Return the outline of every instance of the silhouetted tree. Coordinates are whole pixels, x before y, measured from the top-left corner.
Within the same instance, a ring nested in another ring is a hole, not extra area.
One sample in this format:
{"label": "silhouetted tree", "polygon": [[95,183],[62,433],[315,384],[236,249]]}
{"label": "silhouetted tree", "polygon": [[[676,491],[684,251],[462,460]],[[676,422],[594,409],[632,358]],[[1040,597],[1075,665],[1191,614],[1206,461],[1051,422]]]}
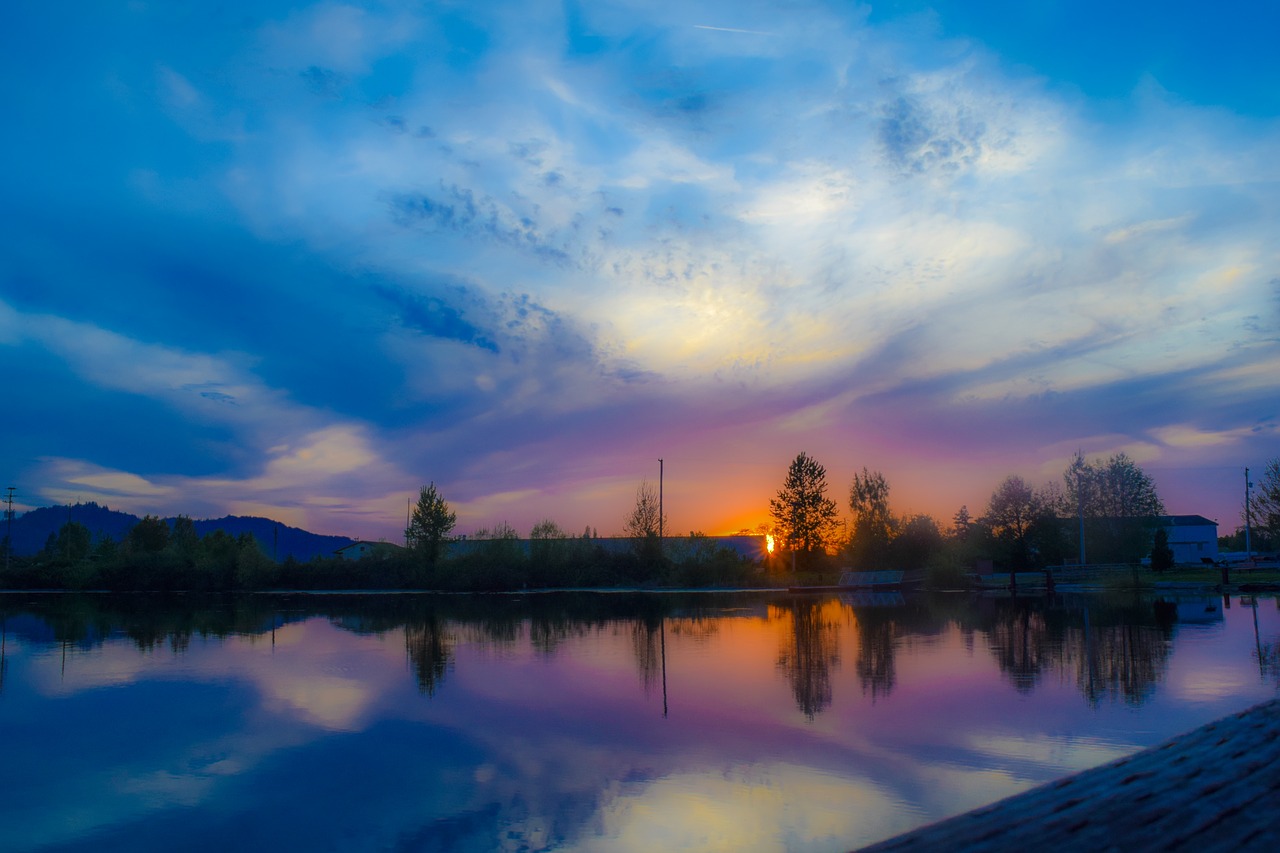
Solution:
{"label": "silhouetted tree", "polygon": [[557,523],[550,519],[544,519],[533,526],[530,536],[531,540],[560,540],[567,539],[568,535]]}
{"label": "silhouetted tree", "polygon": [[802,451],[792,462],[782,488],[770,503],[771,514],[776,523],[778,535],[785,547],[794,552],[806,554],[824,550],[837,518],[836,502],[826,497],[827,484],[825,467]]}
{"label": "silhouetted tree", "polygon": [[1106,460],[1086,461],[1078,451],[1063,475],[1064,490],[1058,511],[1065,517],[1084,516],[1087,558],[1095,562],[1135,562],[1148,552],[1152,535],[1165,511],[1152,479],[1125,453],[1118,453]]}
{"label": "silhouetted tree", "polygon": [[924,514],[917,514],[899,523],[897,535],[890,544],[889,552],[891,561],[896,567],[912,570],[926,567],[945,546],[945,540],[937,523],[931,516]]}
{"label": "silhouetted tree", "polygon": [[1168,543],[1168,534],[1165,528],[1160,528],[1155,532],[1154,543],[1150,555],[1151,568],[1157,572],[1172,568],[1174,564],[1174,554]]}
{"label": "silhouetted tree", "polygon": [[406,544],[427,567],[434,566],[441,555],[445,544],[456,523],[456,515],[432,483],[421,488],[419,499],[411,517],[411,521],[405,531]]}
{"label": "silhouetted tree", "polygon": [[625,535],[637,539],[659,536],[660,529],[665,526],[665,520],[660,516],[659,496],[654,488],[645,479],[637,489],[634,505],[624,524]]}
{"label": "silhouetted tree", "polygon": [[133,553],[154,554],[164,550],[169,541],[170,531],[168,524],[161,518],[147,514],[135,524],[129,531],[126,542]]}
{"label": "silhouetted tree", "polygon": [[1265,466],[1256,486],[1256,491],[1252,497],[1249,508],[1252,523],[1266,532],[1272,543],[1280,542],[1280,456],[1270,460]]}
{"label": "silhouetted tree", "polygon": [[1010,475],[1000,485],[992,495],[983,519],[997,539],[1007,546],[1012,571],[1029,568],[1031,561],[1029,535],[1034,523],[1042,514],[1042,504],[1032,488],[1018,475]]}
{"label": "silhouetted tree", "polygon": [[69,564],[79,562],[87,558],[90,552],[91,542],[91,535],[89,529],[82,524],[74,521],[69,521],[59,530],[53,549],[55,558]]}
{"label": "silhouetted tree", "polygon": [[170,536],[169,546],[176,557],[185,562],[193,563],[196,558],[200,537],[191,518],[184,515],[179,515],[174,519]]}
{"label": "silhouetted tree", "polygon": [[661,560],[661,552],[660,531],[664,529],[666,519],[661,516],[659,495],[646,479],[637,489],[635,503],[624,524],[624,532],[633,540],[636,556],[640,559],[642,566],[651,569]]}
{"label": "silhouetted tree", "polygon": [[235,572],[235,585],[241,588],[254,589],[267,585],[273,577],[275,564],[266,554],[258,540],[250,533],[244,532],[236,539]]}
{"label": "silhouetted tree", "polygon": [[530,583],[537,586],[545,586],[558,579],[564,583],[564,570],[570,555],[577,546],[576,541],[571,541],[567,533],[555,522],[548,518],[535,524],[531,531],[529,577]]}
{"label": "silhouetted tree", "polygon": [[889,505],[889,486],[883,474],[878,471],[873,472],[864,467],[861,474],[855,474],[850,486],[849,503],[853,521],[853,526],[850,544],[850,556],[855,566],[870,568],[879,566],[889,559],[891,542],[897,533],[897,523],[892,514]]}

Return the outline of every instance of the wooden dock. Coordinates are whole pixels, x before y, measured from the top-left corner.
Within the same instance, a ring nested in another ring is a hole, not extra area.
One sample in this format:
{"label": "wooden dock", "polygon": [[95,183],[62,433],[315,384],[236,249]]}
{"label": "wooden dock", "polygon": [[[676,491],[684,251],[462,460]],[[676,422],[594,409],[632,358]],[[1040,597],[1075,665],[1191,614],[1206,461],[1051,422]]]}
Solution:
{"label": "wooden dock", "polygon": [[1280,703],[1279,699],[1210,724],[1142,752],[865,848],[864,851],[1078,851],[1243,851],[1280,849]]}

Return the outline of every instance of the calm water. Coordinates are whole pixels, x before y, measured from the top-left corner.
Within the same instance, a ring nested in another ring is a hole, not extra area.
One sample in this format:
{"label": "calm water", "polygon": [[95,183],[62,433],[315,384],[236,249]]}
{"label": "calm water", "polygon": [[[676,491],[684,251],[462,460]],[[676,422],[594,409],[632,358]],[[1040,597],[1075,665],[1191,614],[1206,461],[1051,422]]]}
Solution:
{"label": "calm water", "polygon": [[556,594],[523,596],[253,596],[219,599],[0,594],[4,625],[0,688],[0,848],[7,850],[331,849],[460,850],[847,850],[1120,756],[1276,695],[1280,679],[1280,611],[1275,598],[1060,597],[1056,600],[807,596],[754,593],[702,595]]}

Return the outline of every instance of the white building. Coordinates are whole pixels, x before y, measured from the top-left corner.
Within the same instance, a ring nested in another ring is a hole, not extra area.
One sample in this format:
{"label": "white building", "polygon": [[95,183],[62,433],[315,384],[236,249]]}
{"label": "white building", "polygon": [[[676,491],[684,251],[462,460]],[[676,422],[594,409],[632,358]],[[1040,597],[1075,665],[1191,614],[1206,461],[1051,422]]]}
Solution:
{"label": "white building", "polygon": [[334,551],[335,556],[345,560],[358,560],[368,557],[384,558],[398,551],[403,550],[402,546],[386,542],[375,542],[363,540],[357,540]]}
{"label": "white building", "polygon": [[1173,552],[1175,564],[1202,564],[1205,559],[1216,561],[1218,557],[1218,544],[1217,523],[1200,515],[1161,516],[1160,521],[1168,536],[1169,546]]}

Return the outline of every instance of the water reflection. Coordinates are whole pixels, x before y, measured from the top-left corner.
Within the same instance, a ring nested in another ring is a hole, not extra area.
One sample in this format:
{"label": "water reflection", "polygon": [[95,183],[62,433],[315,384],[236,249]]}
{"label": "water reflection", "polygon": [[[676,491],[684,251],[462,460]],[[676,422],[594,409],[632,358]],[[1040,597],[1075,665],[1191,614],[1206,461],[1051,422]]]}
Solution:
{"label": "water reflection", "polygon": [[[1266,600],[1242,599],[1228,614],[1214,598],[804,597],[779,592],[724,595],[320,596],[171,597],[0,595],[0,730],[9,733],[8,769],[25,784],[0,801],[0,825],[21,829],[14,848],[164,849],[176,830],[207,840],[206,846],[496,849],[706,848],[847,849],[1104,761],[1272,695],[1280,680],[1280,612]],[[1210,672],[1213,691],[1177,692]]]}
{"label": "water reflection", "polygon": [[[1241,597],[1241,604],[1247,603],[1251,607],[1255,644],[1254,659],[1258,665],[1260,678],[1271,681],[1280,688],[1280,634],[1271,635],[1266,640],[1259,626],[1258,608],[1260,604],[1258,595]],[[1280,596],[1274,599],[1276,609],[1280,611]]]}
{"label": "water reflection", "polygon": [[858,614],[857,622],[859,643],[856,669],[864,695],[869,695],[873,702],[879,698],[887,697],[896,683],[896,655],[898,636],[898,622],[893,611],[877,608],[866,608]]}
{"label": "water reflection", "polygon": [[424,695],[433,696],[444,680],[446,673],[453,667],[453,646],[446,627],[433,613],[418,621],[405,624],[404,630],[406,653],[419,690]]}
{"label": "water reflection", "polygon": [[1170,637],[1163,629],[1152,625],[1123,624],[1119,625],[1100,625],[1085,632],[1073,631],[1070,636],[1075,649],[1077,683],[1089,704],[1096,706],[1105,698],[1121,697],[1128,705],[1137,706],[1150,699],[1164,674],[1171,647]]}
{"label": "water reflection", "polygon": [[840,663],[839,624],[833,616],[839,609],[812,598],[801,598],[771,612],[771,618],[783,619],[786,625],[776,664],[785,671],[798,707],[810,721],[832,702],[831,670]]}
{"label": "water reflection", "polygon": [[[1044,671],[1052,665],[1056,658],[1060,663],[1061,655],[1054,655],[1054,643],[1050,636],[1049,628],[1043,613],[1035,611],[1027,599],[1015,600],[999,610],[989,630],[991,650],[1002,672],[1006,674],[1018,692],[1028,693],[1035,687]],[[1059,653],[1062,648],[1060,644],[1056,646]]]}
{"label": "water reflection", "polygon": [[[904,643],[957,629],[968,651],[980,636],[999,669],[1018,693],[1033,693],[1047,674],[1072,681],[1090,706],[1117,699],[1135,707],[1149,700],[1164,676],[1177,626],[1221,622],[1222,611],[1214,598],[1165,599],[1074,597],[1037,598],[925,599],[780,596],[763,609],[727,599],[709,607],[707,597],[606,595],[502,597],[360,596],[280,596],[135,598],[71,595],[5,600],[6,620],[23,613],[38,613],[40,636],[75,652],[125,638],[141,653],[186,654],[194,640],[273,637],[278,627],[320,616],[352,634],[379,635],[401,630],[411,673],[421,694],[433,697],[456,664],[457,644],[511,650],[526,644],[538,655],[553,659],[564,645],[621,629],[629,637],[633,664],[646,697],[661,684],[667,631],[682,641],[711,642],[725,619],[763,616],[779,632],[775,665],[785,677],[798,710],[811,721],[833,704],[834,678],[842,658],[842,626],[853,625],[855,673],[861,694],[874,703],[890,696],[898,682],[897,656]],[[1253,658],[1263,674],[1280,683],[1280,638],[1257,638]],[[0,657],[0,680],[8,661]]]}
{"label": "water reflection", "polygon": [[665,641],[665,633],[661,620],[655,623],[652,619],[638,619],[631,625],[631,637],[633,651],[645,695],[649,696],[655,687],[660,685],[661,680]]}

